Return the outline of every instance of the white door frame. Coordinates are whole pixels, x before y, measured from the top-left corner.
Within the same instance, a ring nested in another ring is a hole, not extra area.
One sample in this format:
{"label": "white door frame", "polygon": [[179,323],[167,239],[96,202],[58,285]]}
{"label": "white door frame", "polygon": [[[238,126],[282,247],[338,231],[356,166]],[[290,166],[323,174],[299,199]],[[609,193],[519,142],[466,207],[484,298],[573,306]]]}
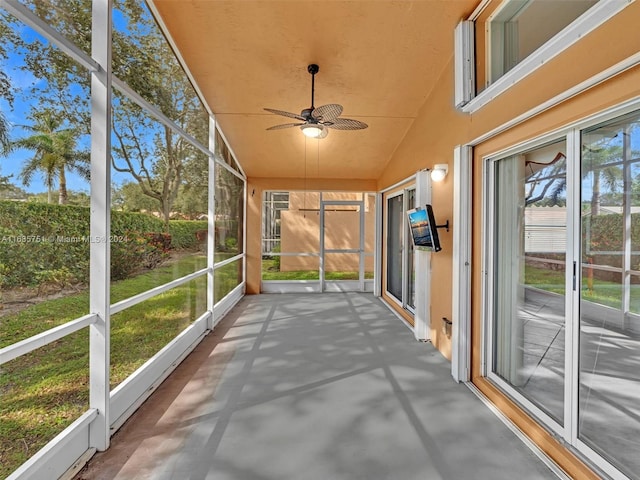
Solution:
{"label": "white door frame", "polygon": [[[320,258],[319,267],[321,292],[338,290],[339,291],[365,291],[365,237],[365,210],[364,199],[358,200],[321,200],[320,205]],[[325,206],[354,206],[359,207],[359,237],[358,248],[352,249],[327,249],[325,245]],[[328,285],[335,287],[327,289],[327,282],[325,278],[325,262],[326,254],[338,254],[340,253],[353,254],[358,253],[359,262],[357,286],[354,285],[354,281],[344,280],[334,280]]]}

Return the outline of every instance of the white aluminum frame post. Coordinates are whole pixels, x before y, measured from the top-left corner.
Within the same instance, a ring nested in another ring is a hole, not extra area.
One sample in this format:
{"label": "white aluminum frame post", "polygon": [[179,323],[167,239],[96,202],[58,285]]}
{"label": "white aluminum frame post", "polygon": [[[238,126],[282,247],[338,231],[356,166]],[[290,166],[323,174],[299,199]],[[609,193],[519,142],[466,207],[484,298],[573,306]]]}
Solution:
{"label": "white aluminum frame post", "polygon": [[110,231],[111,143],[111,106],[112,84],[111,60],[112,18],[112,0],[92,0],[92,56],[99,66],[97,70],[91,72],[91,193],[90,237],[97,240],[90,243],[90,312],[97,315],[97,321],[90,326],[90,408],[97,410],[98,415],[90,425],[89,446],[104,452],[110,445],[110,417],[109,413],[110,397],[110,247],[109,236]]}
{"label": "white aluminum frame post", "polygon": [[[414,329],[413,329],[416,340],[422,341],[426,341],[430,340],[430,316],[431,294],[431,252],[416,249],[414,252],[415,270],[415,286],[417,294],[415,300]],[[416,177],[416,182],[415,207],[423,208],[431,202],[431,179],[429,171],[426,170],[417,172]]]}
{"label": "white aluminum frame post", "polygon": [[452,353],[451,370],[453,378],[458,382],[468,382],[471,378],[470,372],[471,368],[470,356],[471,348],[471,233],[472,209],[471,205],[472,187],[471,179],[472,159],[472,147],[465,145],[455,147],[454,154],[453,179],[454,183],[453,233],[453,264],[452,287]]}

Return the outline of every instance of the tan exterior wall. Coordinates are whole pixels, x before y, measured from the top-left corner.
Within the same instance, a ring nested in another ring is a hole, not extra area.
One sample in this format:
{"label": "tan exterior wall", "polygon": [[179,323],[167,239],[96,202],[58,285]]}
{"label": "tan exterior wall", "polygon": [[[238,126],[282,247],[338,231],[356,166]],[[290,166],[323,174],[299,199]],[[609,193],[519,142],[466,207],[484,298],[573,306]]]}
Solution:
{"label": "tan exterior wall", "polygon": [[[640,2],[635,2],[615,17],[472,115],[459,114],[453,107],[453,62],[442,72],[441,80],[429,95],[418,116],[378,182],[378,188],[383,189],[420,170],[441,163],[449,163],[449,174],[442,183],[433,184],[433,204],[440,220],[451,219],[453,204],[453,150],[458,145],[466,144],[628,57],[640,51],[640,37],[637,33],[637,20],[640,16]],[[497,135],[474,148],[473,168],[472,281],[472,375],[474,384],[563,468],[575,478],[596,479],[596,475],[502,393],[480,376],[482,309],[481,267],[482,263],[482,157],[582,119],[628,100],[640,97],[640,67],[636,66]],[[450,234],[440,230],[442,251],[432,257],[432,277],[440,279],[432,284],[431,331],[434,345],[449,359],[452,342],[442,334],[441,317],[451,318],[451,297],[452,237],[457,225],[452,224]],[[483,13],[481,19],[485,18],[499,2],[495,0]],[[481,44],[476,49],[478,61],[485,61]],[[485,71],[481,65],[480,75]]]}
{"label": "tan exterior wall", "polygon": [[261,274],[261,235],[262,201],[264,191],[272,190],[279,191],[302,191],[306,190],[352,192],[369,192],[376,191],[376,181],[354,179],[356,180],[301,178],[248,178],[247,183],[247,222],[246,253],[247,261],[246,294],[260,294]]}
{"label": "tan exterior wall", "polygon": [[[319,253],[320,249],[319,231],[320,232],[319,194],[315,192],[304,193],[294,192],[289,195],[289,210],[281,211],[281,252],[292,253]],[[325,225],[325,249],[358,249],[360,245],[360,213],[355,206],[336,206],[326,206]],[[324,267],[326,272],[359,272],[359,253],[334,254],[328,254]],[[318,270],[318,259],[313,257],[297,256],[281,256],[280,261],[280,271]],[[365,252],[373,253],[375,238],[375,206],[367,195],[365,201]],[[360,201],[361,193],[349,193],[322,194],[324,200],[339,200]],[[365,272],[373,272],[373,257],[365,257]]]}

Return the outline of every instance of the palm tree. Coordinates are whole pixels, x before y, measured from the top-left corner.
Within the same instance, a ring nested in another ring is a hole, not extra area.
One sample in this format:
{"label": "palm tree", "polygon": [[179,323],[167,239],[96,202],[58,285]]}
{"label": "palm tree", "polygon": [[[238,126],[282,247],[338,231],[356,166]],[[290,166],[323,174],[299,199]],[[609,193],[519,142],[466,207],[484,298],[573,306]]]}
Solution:
{"label": "palm tree", "polygon": [[48,190],[48,203],[51,203],[51,192],[57,179],[59,192],[58,204],[66,204],[68,196],[66,182],[66,171],[75,171],[84,178],[89,179],[89,152],[76,150],[78,131],[72,128],[64,128],[64,119],[51,110],[45,110],[34,114],[30,117],[34,120],[34,125],[25,127],[32,132],[30,136],[11,142],[11,148],[25,148],[34,152],[33,157],[27,160],[20,173],[19,177],[25,186],[30,184],[35,174],[39,172],[43,174]]}
{"label": "palm tree", "polygon": [[620,186],[622,179],[622,169],[618,162],[623,159],[623,151],[622,146],[609,143],[618,135],[615,135],[611,138],[605,138],[599,142],[595,142],[589,145],[583,145],[583,179],[592,174],[592,180],[591,189],[592,193],[590,205],[590,212],[592,216],[596,216],[600,214],[600,208],[603,184],[607,191],[614,193]]}

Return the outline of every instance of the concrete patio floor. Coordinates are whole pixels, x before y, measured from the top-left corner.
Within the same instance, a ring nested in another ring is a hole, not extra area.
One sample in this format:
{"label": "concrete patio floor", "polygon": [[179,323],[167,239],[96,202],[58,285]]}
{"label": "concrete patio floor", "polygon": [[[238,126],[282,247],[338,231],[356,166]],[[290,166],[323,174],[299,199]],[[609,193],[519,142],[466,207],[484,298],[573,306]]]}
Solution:
{"label": "concrete patio floor", "polygon": [[448,361],[428,343],[415,342],[412,334],[382,302],[371,294],[351,293],[281,294],[246,296],[223,320],[113,437],[110,450],[96,455],[75,479],[308,480],[439,480],[553,479],[558,477],[515,436],[467,386],[453,382]]}

